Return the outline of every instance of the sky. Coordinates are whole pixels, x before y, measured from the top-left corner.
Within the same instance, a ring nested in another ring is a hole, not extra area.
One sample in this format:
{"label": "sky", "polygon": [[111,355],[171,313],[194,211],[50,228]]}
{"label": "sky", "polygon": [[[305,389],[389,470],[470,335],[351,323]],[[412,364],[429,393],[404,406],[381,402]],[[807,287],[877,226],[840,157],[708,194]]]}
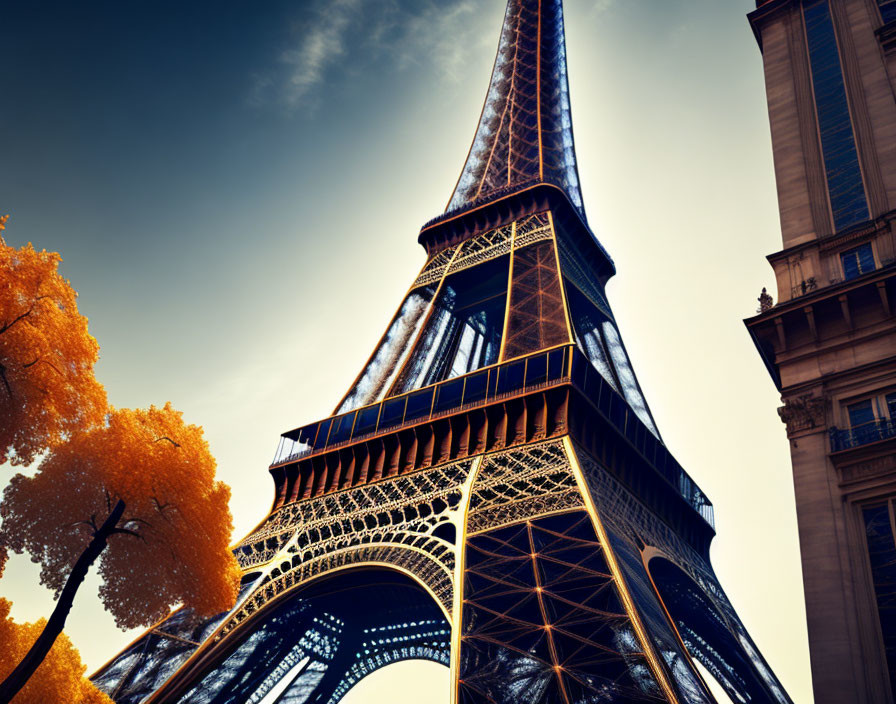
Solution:
{"label": "sky", "polygon": [[[272,503],[272,485],[267,470],[281,432],[328,415],[360,370],[425,258],[415,238],[422,224],[443,210],[465,159],[486,91],[504,8],[503,0],[269,0],[265,2],[70,2],[0,3],[0,213],[10,213],[6,241],[58,251],[102,352],[95,372],[116,407],[172,404],[206,431],[222,479],[231,485],[236,540],[262,519]],[[667,446],[715,503],[718,534],[710,554],[718,575],[749,631],[796,703],[812,702],[789,452],[776,391],[741,321],[756,311],[758,291],[775,283],[765,256],[781,248],[761,58],[745,15],[754,6],[747,0],[568,0],[565,4],[572,108],[580,177],[589,224],[617,263],[607,291],[636,372]],[[118,632],[99,604],[96,578],[87,578],[65,628],[92,671],[138,634]],[[411,663],[363,681],[346,702],[420,701],[424,691],[441,704],[448,674]],[[0,583],[0,594],[14,601],[13,617],[30,621],[51,612],[52,602],[26,557],[14,557]]]}

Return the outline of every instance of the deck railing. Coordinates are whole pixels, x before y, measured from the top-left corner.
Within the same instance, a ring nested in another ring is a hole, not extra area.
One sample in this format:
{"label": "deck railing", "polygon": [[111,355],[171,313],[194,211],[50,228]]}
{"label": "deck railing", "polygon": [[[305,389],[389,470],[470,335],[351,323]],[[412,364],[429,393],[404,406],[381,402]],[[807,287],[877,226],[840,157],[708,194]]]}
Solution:
{"label": "deck railing", "polygon": [[462,410],[492,403],[505,398],[564,384],[571,384],[578,388],[603,416],[609,420],[669,483],[710,525],[715,526],[712,503],[674,458],[662,442],[649,430],[619,393],[609,384],[576,346],[567,345],[488,367],[305,426],[282,435],[272,466],[295,462],[312,453],[341,447],[373,435],[438,418]]}
{"label": "deck railing", "polygon": [[884,418],[850,428],[844,429],[833,427],[829,429],[832,453],[896,437],[896,421]]}

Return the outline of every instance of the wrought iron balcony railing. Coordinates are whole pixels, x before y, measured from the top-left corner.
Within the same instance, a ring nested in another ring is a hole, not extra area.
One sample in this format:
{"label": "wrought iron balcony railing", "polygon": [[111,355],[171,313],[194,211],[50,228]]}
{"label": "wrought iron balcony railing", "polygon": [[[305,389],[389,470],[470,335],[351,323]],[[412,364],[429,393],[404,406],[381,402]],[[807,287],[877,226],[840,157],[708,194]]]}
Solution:
{"label": "wrought iron balcony railing", "polygon": [[714,528],[713,505],[663,444],[648,429],[618,392],[609,384],[576,346],[567,345],[488,367],[305,426],[283,434],[272,467],[297,461],[313,453],[338,448],[367,437],[434,419],[462,410],[485,405],[510,397],[564,384],[571,384],[580,390],[606,419],[622,434],[693,508]]}
{"label": "wrought iron balcony railing", "polygon": [[896,420],[882,418],[850,428],[844,429],[833,427],[829,429],[832,453],[896,437]]}

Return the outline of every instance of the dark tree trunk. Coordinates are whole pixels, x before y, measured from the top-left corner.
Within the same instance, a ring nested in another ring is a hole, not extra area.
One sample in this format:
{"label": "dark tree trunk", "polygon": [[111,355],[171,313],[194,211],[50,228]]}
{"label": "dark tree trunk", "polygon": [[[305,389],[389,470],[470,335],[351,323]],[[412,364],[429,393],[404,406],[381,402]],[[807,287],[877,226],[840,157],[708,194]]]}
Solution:
{"label": "dark tree trunk", "polygon": [[90,567],[106,547],[108,537],[112,535],[125,509],[125,503],[119,499],[102,525],[95,533],[90,543],[78,559],[68,578],[55,607],[42,632],[23,659],[6,679],[0,685],[0,704],[8,704],[26,683],[46,657],[57,637],[62,631],[73,603],[74,598]]}

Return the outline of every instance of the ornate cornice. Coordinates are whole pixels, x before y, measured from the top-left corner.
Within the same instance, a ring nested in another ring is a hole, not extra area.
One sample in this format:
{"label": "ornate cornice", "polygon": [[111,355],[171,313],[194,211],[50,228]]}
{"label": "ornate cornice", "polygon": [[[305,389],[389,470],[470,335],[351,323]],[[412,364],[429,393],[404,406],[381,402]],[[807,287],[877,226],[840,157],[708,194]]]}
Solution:
{"label": "ornate cornice", "polygon": [[785,405],[777,409],[782,422],[786,424],[788,437],[792,436],[803,431],[815,429],[822,430],[825,426],[825,416],[829,401],[821,397],[814,397],[810,393],[795,398],[785,400]]}

